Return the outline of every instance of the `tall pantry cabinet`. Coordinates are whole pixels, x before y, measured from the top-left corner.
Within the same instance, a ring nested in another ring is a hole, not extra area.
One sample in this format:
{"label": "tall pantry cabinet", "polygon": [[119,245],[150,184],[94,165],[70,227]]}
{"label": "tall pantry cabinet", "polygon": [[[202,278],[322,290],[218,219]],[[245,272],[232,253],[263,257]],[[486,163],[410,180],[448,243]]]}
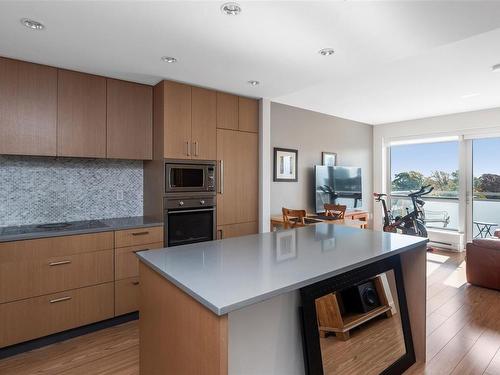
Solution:
{"label": "tall pantry cabinet", "polygon": [[162,200],[163,196],[163,159],[188,160],[216,160],[218,169],[217,178],[217,238],[233,237],[258,232],[258,190],[259,184],[258,157],[259,105],[258,100],[238,96],[170,81],[162,81],[155,86],[154,91],[153,119],[154,131],[153,160],[145,163],[144,177],[145,181],[144,208],[145,214],[161,218],[163,210]]}

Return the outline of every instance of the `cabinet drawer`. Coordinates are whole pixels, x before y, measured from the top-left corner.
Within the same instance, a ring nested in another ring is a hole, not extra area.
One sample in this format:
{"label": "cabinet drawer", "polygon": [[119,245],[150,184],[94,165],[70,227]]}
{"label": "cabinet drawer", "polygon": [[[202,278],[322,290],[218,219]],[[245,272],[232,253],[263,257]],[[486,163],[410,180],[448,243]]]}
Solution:
{"label": "cabinet drawer", "polygon": [[128,247],[124,247],[115,249],[115,279],[117,280],[131,277],[135,277],[139,275],[138,262],[137,256],[135,254],[136,252],[141,251],[152,249],[161,248],[163,247],[163,242],[159,242],[155,243]]}
{"label": "cabinet drawer", "polygon": [[142,228],[123,230],[119,231],[115,231],[115,248],[122,247],[133,246],[154,243],[163,242],[163,227],[151,227],[147,228]]}
{"label": "cabinet drawer", "polygon": [[115,282],[115,316],[117,316],[136,311],[139,309],[138,303],[139,297],[139,277],[134,277],[130,278],[124,279]]}
{"label": "cabinet drawer", "polygon": [[0,303],[12,301],[61,291],[113,281],[113,249],[101,251],[67,256],[48,257],[43,259],[24,260],[11,262],[5,261],[0,262]]}
{"label": "cabinet drawer", "polygon": [[113,249],[113,232],[103,232],[101,233],[80,235],[56,237],[0,243],[0,264],[7,262],[26,261],[30,261],[36,259],[45,259],[49,257],[63,256],[103,250]]}
{"label": "cabinet drawer", "polygon": [[84,325],[103,320],[113,317],[114,305],[113,282],[64,292],[3,304],[0,305],[0,347],[7,346]]}

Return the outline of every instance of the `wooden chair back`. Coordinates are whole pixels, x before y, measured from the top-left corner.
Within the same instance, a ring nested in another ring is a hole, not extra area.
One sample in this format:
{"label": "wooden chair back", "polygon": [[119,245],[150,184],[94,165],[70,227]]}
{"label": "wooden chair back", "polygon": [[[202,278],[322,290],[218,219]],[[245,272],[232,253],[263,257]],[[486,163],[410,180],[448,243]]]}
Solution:
{"label": "wooden chair back", "polygon": [[283,218],[283,225],[285,229],[290,228],[306,226],[304,220],[306,216],[307,215],[305,210],[297,210],[285,208],[283,206],[282,210]]}
{"label": "wooden chair back", "polygon": [[324,204],[325,211],[325,216],[331,216],[335,217],[339,219],[343,219],[345,218],[345,214],[347,207],[346,205],[326,204]]}

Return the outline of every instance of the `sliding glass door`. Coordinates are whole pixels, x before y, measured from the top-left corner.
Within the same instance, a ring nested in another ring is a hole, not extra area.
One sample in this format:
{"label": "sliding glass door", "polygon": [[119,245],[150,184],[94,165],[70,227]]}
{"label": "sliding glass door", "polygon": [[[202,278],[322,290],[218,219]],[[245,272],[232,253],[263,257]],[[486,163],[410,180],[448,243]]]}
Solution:
{"label": "sliding glass door", "polygon": [[[476,238],[483,237],[489,237],[493,235],[495,229],[499,228],[500,222],[500,138],[479,138],[477,139],[471,139],[472,145],[472,181],[472,205],[468,211],[472,213],[472,225],[468,227],[472,229],[472,237]],[[469,194],[469,204],[471,200]]]}
{"label": "sliding glass door", "polygon": [[458,231],[459,227],[459,140],[454,141],[393,144],[390,149],[390,185],[391,209],[394,216],[403,216],[412,206],[408,194],[412,191],[419,190],[422,186],[427,185],[434,187],[432,193],[423,197],[424,202],[425,222],[427,228],[435,228]]}

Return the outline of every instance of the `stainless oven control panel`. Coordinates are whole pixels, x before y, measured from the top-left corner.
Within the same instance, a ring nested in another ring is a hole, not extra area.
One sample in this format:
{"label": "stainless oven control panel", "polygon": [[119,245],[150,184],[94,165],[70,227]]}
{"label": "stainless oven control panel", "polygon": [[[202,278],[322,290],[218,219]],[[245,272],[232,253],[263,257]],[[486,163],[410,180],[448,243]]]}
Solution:
{"label": "stainless oven control panel", "polygon": [[164,205],[165,209],[182,209],[202,207],[212,207],[216,205],[216,198],[212,196],[208,196],[204,197],[172,198],[164,198]]}

